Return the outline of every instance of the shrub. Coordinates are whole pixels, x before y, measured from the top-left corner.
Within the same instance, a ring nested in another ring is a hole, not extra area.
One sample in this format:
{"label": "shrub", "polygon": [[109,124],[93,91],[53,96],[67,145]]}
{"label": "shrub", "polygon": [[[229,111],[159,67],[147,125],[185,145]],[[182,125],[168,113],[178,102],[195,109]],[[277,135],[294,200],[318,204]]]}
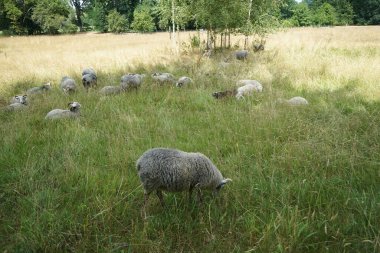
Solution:
{"label": "shrub", "polygon": [[133,30],[140,32],[152,32],[155,30],[155,26],[154,21],[147,7],[140,7],[135,10],[133,15],[134,19],[131,26],[132,26]]}
{"label": "shrub", "polygon": [[120,13],[115,10],[112,10],[108,15],[107,17],[108,29],[110,32],[117,33],[121,33],[126,31],[127,30],[128,22],[125,16],[120,14]]}

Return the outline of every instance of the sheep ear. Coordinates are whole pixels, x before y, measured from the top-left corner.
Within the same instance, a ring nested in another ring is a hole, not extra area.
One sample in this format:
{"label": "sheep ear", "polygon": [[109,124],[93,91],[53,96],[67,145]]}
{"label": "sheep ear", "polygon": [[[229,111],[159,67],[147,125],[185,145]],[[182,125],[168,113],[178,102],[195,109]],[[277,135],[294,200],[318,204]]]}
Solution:
{"label": "sheep ear", "polygon": [[215,188],[218,190],[220,190],[223,186],[229,182],[231,182],[233,181],[229,178],[225,178],[227,179],[223,179],[220,184]]}

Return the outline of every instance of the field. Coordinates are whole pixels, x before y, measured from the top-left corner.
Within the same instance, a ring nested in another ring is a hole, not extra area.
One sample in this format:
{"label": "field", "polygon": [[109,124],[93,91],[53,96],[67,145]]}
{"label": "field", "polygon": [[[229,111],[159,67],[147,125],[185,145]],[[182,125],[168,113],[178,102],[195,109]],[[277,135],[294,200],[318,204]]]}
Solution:
{"label": "field", "polygon": [[[169,53],[170,38],[167,33],[136,35],[83,34],[74,36],[0,37],[0,105],[4,106],[13,95],[23,93],[27,88],[51,81],[54,87],[50,93],[31,97],[27,110],[16,112],[0,111],[0,252],[380,252],[380,27],[336,27],[293,29],[270,35],[264,51],[250,54],[247,62],[232,60],[228,64],[220,63],[234,51],[218,51],[209,59],[200,57],[198,51],[185,46],[185,51],[177,57]],[[149,217],[142,219],[143,190],[136,172],[135,162],[144,151],[153,147],[169,147],[199,152],[208,156],[225,176],[233,179],[216,198],[204,191],[205,201],[201,204],[194,199],[189,205],[186,193],[168,193],[164,195],[166,207],[161,207],[157,198],[152,194],[147,210]],[[98,71],[98,86],[118,85],[121,76],[127,72],[147,73],[147,77],[139,91],[101,98],[96,89],[86,93],[81,84],[76,94],[66,96],[58,89],[61,76],[70,75],[80,84],[80,71],[90,65]],[[232,98],[217,101],[210,95],[215,91],[233,88],[238,79],[255,79],[262,82],[265,91],[239,100]],[[47,121],[43,118],[52,108],[65,108],[71,100],[82,103],[81,116],[78,120]],[[161,86],[155,85],[148,74],[159,71],[172,73],[178,77],[184,75],[191,76],[195,82],[187,87]],[[290,98],[295,96],[305,97],[309,102],[309,106],[293,107],[275,102],[280,98]],[[183,43],[189,42],[189,33],[181,33]],[[233,45],[243,44],[242,38],[235,37]]]}

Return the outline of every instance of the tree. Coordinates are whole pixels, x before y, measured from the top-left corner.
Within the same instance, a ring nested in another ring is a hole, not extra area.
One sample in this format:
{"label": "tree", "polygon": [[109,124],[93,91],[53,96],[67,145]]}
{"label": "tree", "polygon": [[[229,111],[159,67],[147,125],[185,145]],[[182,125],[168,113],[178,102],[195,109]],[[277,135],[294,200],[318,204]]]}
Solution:
{"label": "tree", "polygon": [[132,22],[131,26],[135,31],[144,32],[152,32],[155,30],[155,26],[153,18],[150,13],[149,7],[145,5],[143,5],[135,9],[134,14],[133,22]]}
{"label": "tree", "polygon": [[104,4],[101,2],[95,2],[94,6],[93,7],[89,12],[89,17],[91,24],[94,28],[96,30],[102,32],[107,32],[108,28],[107,23],[107,13]]}
{"label": "tree", "polygon": [[303,2],[297,5],[296,5],[292,11],[293,14],[290,20],[291,20],[291,23],[295,26],[308,26],[312,24],[312,15],[310,10],[308,6],[305,2]]}
{"label": "tree", "polygon": [[120,13],[115,10],[112,10],[107,16],[108,29],[110,32],[117,33],[125,32],[127,29],[128,22],[125,16],[120,14]]}
{"label": "tree", "polygon": [[44,33],[53,34],[58,34],[60,29],[65,25],[69,25],[70,23],[68,19],[70,12],[70,8],[67,2],[60,0],[40,0],[34,8],[32,17],[33,21],[40,25],[41,28]]}
{"label": "tree", "polygon": [[84,8],[90,4],[90,0],[70,0],[71,5],[74,7],[76,16],[76,21],[78,28],[79,26],[80,31],[83,31],[83,24],[82,19]]}
{"label": "tree", "polygon": [[354,13],[352,5],[346,0],[335,0],[332,4],[336,10],[337,22],[338,25],[349,25],[353,23]]}
{"label": "tree", "polygon": [[324,3],[315,10],[314,17],[314,23],[320,26],[322,26],[335,25],[337,22],[336,12],[334,7],[328,3]]}

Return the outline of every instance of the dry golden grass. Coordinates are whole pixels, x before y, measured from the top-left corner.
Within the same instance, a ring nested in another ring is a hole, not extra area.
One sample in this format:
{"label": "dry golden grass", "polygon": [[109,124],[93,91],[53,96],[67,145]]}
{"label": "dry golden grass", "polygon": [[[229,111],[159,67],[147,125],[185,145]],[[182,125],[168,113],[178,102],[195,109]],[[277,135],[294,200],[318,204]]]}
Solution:
{"label": "dry golden grass", "polygon": [[[336,90],[349,83],[359,84],[356,91],[372,100],[380,97],[379,83],[380,77],[380,27],[336,27],[334,28],[310,28],[292,29],[274,34],[268,37],[266,49],[271,52],[275,60],[259,66],[260,70],[258,78],[270,80],[273,72],[281,72],[282,77],[289,77],[294,87],[302,89],[322,90],[320,89]],[[62,76],[72,73],[80,73],[83,68],[91,66],[106,73],[115,70],[127,70],[138,64],[168,64],[173,57],[167,54],[171,44],[168,33],[143,34],[125,34],[121,35],[88,33],[77,35],[21,37],[0,38],[0,64],[2,71],[0,78],[0,88],[18,81],[34,79],[42,82],[49,80],[57,83]],[[244,40],[240,37],[234,37],[233,44],[241,44]],[[184,41],[188,41],[190,33],[184,33],[179,37]]]}

